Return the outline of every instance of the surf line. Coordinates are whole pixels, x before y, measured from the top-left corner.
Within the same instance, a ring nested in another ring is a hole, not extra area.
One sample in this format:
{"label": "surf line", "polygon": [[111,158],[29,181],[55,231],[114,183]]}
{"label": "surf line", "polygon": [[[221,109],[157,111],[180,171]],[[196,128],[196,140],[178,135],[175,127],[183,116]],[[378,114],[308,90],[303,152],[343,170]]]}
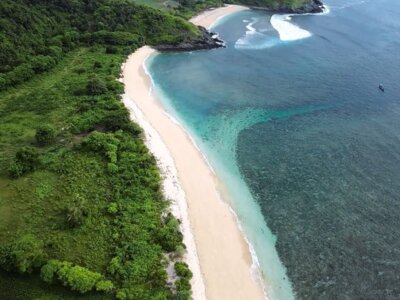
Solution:
{"label": "surf line", "polygon": [[275,14],[271,16],[270,22],[272,26],[278,33],[281,41],[293,41],[302,39],[307,38],[312,36],[312,33],[290,22],[293,16],[316,15],[327,15],[330,11],[328,6],[324,6],[324,11],[321,13],[316,13],[294,14]]}

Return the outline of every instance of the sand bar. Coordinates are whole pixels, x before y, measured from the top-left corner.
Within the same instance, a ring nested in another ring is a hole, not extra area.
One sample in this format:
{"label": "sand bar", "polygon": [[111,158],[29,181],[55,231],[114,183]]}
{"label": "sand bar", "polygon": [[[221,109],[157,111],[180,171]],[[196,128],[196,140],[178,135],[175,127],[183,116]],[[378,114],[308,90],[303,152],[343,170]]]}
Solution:
{"label": "sand bar", "polygon": [[[218,189],[218,181],[200,152],[186,132],[180,125],[168,116],[151,91],[151,81],[145,71],[143,65],[146,59],[156,52],[146,45],[130,55],[123,68],[123,80],[125,84],[124,103],[130,111],[132,118],[140,124],[145,129],[147,144],[158,160],[167,160],[172,157],[173,167],[164,165],[164,172],[168,172],[173,176],[176,171],[179,187],[183,189],[184,202],[172,198],[180,208],[185,243],[188,247],[187,261],[194,273],[194,277],[192,282],[194,299],[225,300],[264,299],[264,294],[260,278],[253,274],[251,268],[252,260],[248,246],[235,217],[227,203],[221,199]],[[220,17],[246,8],[234,5],[228,6],[208,11],[192,19],[193,23],[208,27]],[[161,143],[153,142],[159,138]]]}

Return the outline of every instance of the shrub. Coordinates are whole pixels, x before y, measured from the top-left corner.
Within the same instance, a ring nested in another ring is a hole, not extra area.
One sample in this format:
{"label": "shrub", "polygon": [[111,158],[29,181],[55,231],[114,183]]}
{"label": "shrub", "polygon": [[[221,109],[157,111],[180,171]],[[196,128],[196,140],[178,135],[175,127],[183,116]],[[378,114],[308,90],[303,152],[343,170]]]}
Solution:
{"label": "shrub", "polygon": [[114,288],[114,286],[112,282],[108,280],[101,280],[96,283],[96,291],[104,292],[108,293],[112,291]]}
{"label": "shrub", "polygon": [[178,246],[182,244],[183,236],[179,229],[179,221],[169,212],[166,218],[165,218],[163,226],[159,228],[158,235],[159,233],[158,240],[160,244],[165,251],[170,252],[176,251]]}
{"label": "shrub", "polygon": [[108,212],[111,214],[116,214],[118,211],[118,204],[115,202],[114,202],[110,204],[108,208]]}
{"label": "shrub", "polygon": [[191,279],[193,275],[189,268],[187,264],[183,262],[176,262],[174,266],[175,272],[179,277],[176,281],[175,284],[177,292],[174,296],[174,299],[179,300],[177,299],[182,300],[190,299],[191,297],[191,290],[190,279]]}
{"label": "shrub", "polygon": [[[82,142],[82,146],[87,149],[93,151],[100,152],[110,163],[115,164],[117,163],[117,156],[118,146],[120,142],[112,133],[103,133],[95,131]],[[114,167],[112,166],[109,168],[114,169]]]}
{"label": "shrub", "polygon": [[193,275],[189,268],[187,264],[183,262],[176,262],[174,266],[176,274],[180,277],[185,278],[190,280],[191,279]]}
{"label": "shrub", "polygon": [[129,133],[133,136],[135,137],[139,136],[142,132],[142,130],[137,124],[130,121],[129,113],[127,112],[125,108],[122,108],[115,111],[110,112],[105,116],[101,122],[105,126],[107,130],[114,131],[116,131],[120,129],[125,131]]}
{"label": "shrub", "polygon": [[117,130],[122,129],[128,125],[130,123],[129,114],[126,110],[120,109],[116,110],[118,111],[114,111],[110,112],[104,117],[103,122],[107,129],[113,131]]}
{"label": "shrub", "polygon": [[43,263],[45,258],[45,254],[43,248],[43,242],[39,240],[32,234],[23,235],[19,240],[12,244],[0,247],[0,266],[4,269],[8,271],[17,271],[21,273],[31,273],[35,268],[40,267]]}
{"label": "shrub", "polygon": [[15,258],[15,265],[18,270],[22,273],[28,273],[32,272],[34,268],[42,265],[45,256],[43,248],[43,241],[39,240],[32,234],[27,234],[22,237],[12,248],[12,253]]}
{"label": "shrub", "polygon": [[186,250],[184,246],[182,245],[180,245],[176,247],[175,253],[177,257],[182,257],[185,253]]}
{"label": "shrub", "polygon": [[185,278],[179,278],[175,283],[175,284],[177,291],[189,291],[191,290],[191,286],[189,280]]}
{"label": "shrub", "polygon": [[66,219],[68,224],[71,228],[78,227],[82,225],[84,221],[84,216],[82,208],[79,206],[75,205],[68,208],[67,207]]}
{"label": "shrub", "polygon": [[76,74],[82,74],[86,72],[86,69],[83,67],[78,67],[73,70]]}
{"label": "shrub", "polygon": [[41,269],[40,276],[43,281],[48,283],[52,283],[57,272],[60,267],[60,262],[56,260],[49,260]]}
{"label": "shrub", "polygon": [[102,67],[102,66],[101,62],[97,61],[95,61],[93,65],[94,70],[95,69],[98,69]]}
{"label": "shrub", "polygon": [[7,81],[4,75],[0,75],[0,90],[1,90],[5,89],[7,85]]}
{"label": "shrub", "polygon": [[124,90],[124,88],[120,81],[115,80],[115,78],[111,78],[113,79],[107,81],[107,89],[108,91],[112,91],[116,93],[117,94],[122,94]]}
{"label": "shrub", "polygon": [[116,47],[112,46],[107,46],[105,50],[106,54],[115,54],[119,51],[118,50]]}
{"label": "shrub", "polygon": [[60,59],[61,58],[63,54],[63,50],[60,47],[56,46],[50,46],[48,49],[48,54],[54,58],[56,59]]}
{"label": "shrub", "polygon": [[58,279],[64,286],[68,286],[73,290],[77,291],[81,293],[85,293],[91,291],[94,287],[99,288],[98,291],[110,291],[113,289],[113,285],[111,281],[103,280],[101,273],[93,272],[83,267],[75,265],[69,262],[55,260],[51,260],[41,268],[41,278],[46,282],[52,282],[56,274]]}
{"label": "shrub", "polygon": [[117,274],[121,269],[122,267],[121,261],[119,257],[113,257],[110,262],[109,266],[108,267],[108,272],[113,275]]}
{"label": "shrub", "polygon": [[50,125],[41,125],[41,126],[37,128],[35,136],[36,140],[38,144],[43,146],[51,144],[53,142],[54,142],[56,136],[56,132],[54,128]]}
{"label": "shrub", "polygon": [[69,263],[64,263],[62,267],[57,272],[59,278],[64,285],[69,286],[73,290],[77,291],[81,293],[85,293],[92,290],[96,284],[100,279],[102,277],[100,273],[93,272],[83,267],[79,266],[73,266]]}
{"label": "shrub", "polygon": [[25,173],[25,170],[22,164],[14,160],[11,164],[8,170],[11,177],[13,178],[17,178],[21,176]]}
{"label": "shrub", "polygon": [[28,171],[34,170],[39,164],[39,154],[36,148],[30,147],[22,147],[16,154],[16,159],[17,161],[22,163]]}
{"label": "shrub", "polygon": [[9,173],[12,178],[17,178],[28,172],[35,170],[40,164],[39,154],[36,148],[30,147],[24,147],[17,151],[14,159],[9,168]]}
{"label": "shrub", "polygon": [[15,68],[11,72],[7,73],[7,79],[10,85],[15,85],[23,82],[32,78],[34,74],[34,72],[31,65],[27,63],[19,65]]}
{"label": "shrub", "polygon": [[3,245],[5,246],[0,246],[0,266],[3,270],[10,271],[14,269],[14,260],[12,256],[12,250],[11,245]]}
{"label": "shrub", "polygon": [[96,77],[93,77],[89,79],[89,80],[86,87],[87,93],[90,95],[99,95],[103,94],[107,92],[107,87],[104,81]]}
{"label": "shrub", "polygon": [[189,290],[182,290],[184,291],[179,291],[174,295],[173,296],[171,299],[172,300],[187,300],[192,299],[191,296],[191,291]]}
{"label": "shrub", "polygon": [[41,55],[37,55],[39,56],[34,57],[31,62],[32,64],[32,68],[35,73],[40,73],[48,70],[54,67],[56,63],[55,59],[53,57]]}
{"label": "shrub", "polygon": [[116,295],[116,299],[121,300],[126,300],[127,298],[126,292],[123,290],[119,290]]}
{"label": "shrub", "polygon": [[116,174],[117,173],[119,169],[117,165],[114,163],[108,163],[107,166],[107,171],[112,174]]}
{"label": "shrub", "polygon": [[84,217],[87,216],[86,201],[86,199],[85,199],[78,194],[75,195],[74,203],[66,209],[66,219],[69,226],[73,228],[78,227],[82,225],[84,221]]}

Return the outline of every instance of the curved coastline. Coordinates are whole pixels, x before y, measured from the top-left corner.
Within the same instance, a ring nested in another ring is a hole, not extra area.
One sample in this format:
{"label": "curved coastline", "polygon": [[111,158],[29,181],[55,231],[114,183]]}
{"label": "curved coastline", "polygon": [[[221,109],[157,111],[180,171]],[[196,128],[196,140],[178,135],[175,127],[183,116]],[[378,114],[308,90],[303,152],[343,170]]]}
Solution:
{"label": "curved coastline", "polygon": [[191,20],[189,21],[198,26],[201,26],[208,29],[217,24],[220,20],[226,16],[240,11],[249,10],[249,8],[244,6],[236,5],[227,5],[222,7],[211,9],[209,9],[190,19]]}
{"label": "curved coastline", "polygon": [[[130,55],[123,68],[123,80],[125,87],[124,103],[131,112],[131,117],[143,127],[145,131],[147,144],[157,159],[165,177],[164,184],[164,190],[166,197],[172,200],[172,210],[176,216],[182,220],[182,230],[188,250],[185,258],[194,273],[192,282],[194,299],[265,299],[262,281],[259,276],[254,277],[253,262],[248,243],[241,231],[236,217],[227,203],[221,199],[218,187],[218,181],[202,154],[184,129],[167,114],[151,93],[151,80],[148,75],[143,64],[150,55],[154,54],[155,50],[145,46]],[[209,27],[216,20],[228,14],[248,8],[234,5],[204,12],[191,21],[198,25]]]}

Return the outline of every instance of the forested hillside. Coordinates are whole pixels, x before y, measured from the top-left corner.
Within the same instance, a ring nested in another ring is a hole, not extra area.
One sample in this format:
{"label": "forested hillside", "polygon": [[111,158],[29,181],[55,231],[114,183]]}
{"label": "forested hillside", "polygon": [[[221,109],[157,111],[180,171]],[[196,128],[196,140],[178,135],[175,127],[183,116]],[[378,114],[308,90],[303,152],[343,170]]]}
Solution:
{"label": "forested hillside", "polygon": [[264,6],[270,8],[276,9],[281,7],[296,8],[300,7],[306,3],[311,2],[310,0],[236,0],[232,2],[234,2],[246,5],[257,6],[263,7]]}
{"label": "forested hillside", "polygon": [[[119,99],[124,87],[118,81],[121,65],[127,54],[144,44],[173,43],[195,39],[198,34],[197,28],[182,19],[122,0],[2,0],[0,4],[0,172],[0,299],[188,299],[190,295],[190,272],[185,264],[178,261],[184,250],[178,221],[168,212],[168,203],[160,191],[160,175],[154,159],[143,144],[140,128],[130,122],[128,112]],[[166,270],[168,265],[173,271],[168,277]]]}
{"label": "forested hillside", "polygon": [[127,0],[1,0],[0,5],[0,299],[181,299],[189,299],[191,271],[180,259],[185,250],[178,222],[168,211],[168,203],[161,193],[161,179],[155,160],[144,145],[140,128],[129,120],[129,115],[121,100],[124,86],[117,80],[125,57],[142,45],[175,44],[197,40],[201,34],[197,28],[180,17],[187,17],[206,7],[222,5],[220,1],[184,1],[165,12]]}
{"label": "forested hillside", "polygon": [[173,44],[186,40],[193,40],[199,33],[195,26],[179,18],[148,7],[135,5],[131,1],[121,0],[47,0],[2,0],[0,6],[0,89],[22,82],[36,74],[50,69],[62,58],[65,53],[79,46],[90,46],[96,44],[123,46],[126,53],[145,43],[151,45],[169,43]]}

